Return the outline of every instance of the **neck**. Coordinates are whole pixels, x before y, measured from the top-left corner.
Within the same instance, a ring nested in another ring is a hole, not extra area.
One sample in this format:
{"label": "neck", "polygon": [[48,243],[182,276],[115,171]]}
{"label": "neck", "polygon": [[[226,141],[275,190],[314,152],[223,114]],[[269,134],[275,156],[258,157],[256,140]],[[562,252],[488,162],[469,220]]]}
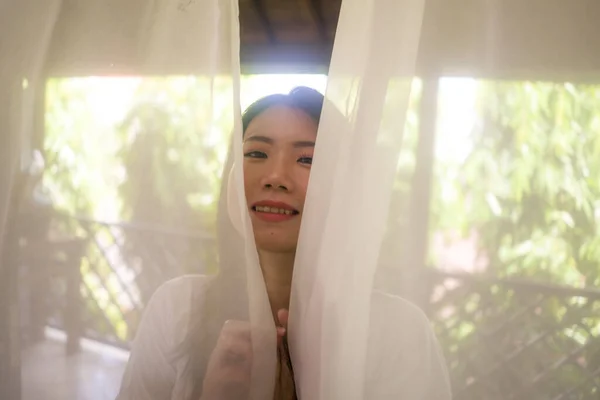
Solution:
{"label": "neck", "polygon": [[289,305],[294,261],[295,257],[295,253],[275,253],[259,251],[259,255],[260,263],[264,278],[271,307],[274,315],[276,315],[277,311],[282,308],[289,309]]}

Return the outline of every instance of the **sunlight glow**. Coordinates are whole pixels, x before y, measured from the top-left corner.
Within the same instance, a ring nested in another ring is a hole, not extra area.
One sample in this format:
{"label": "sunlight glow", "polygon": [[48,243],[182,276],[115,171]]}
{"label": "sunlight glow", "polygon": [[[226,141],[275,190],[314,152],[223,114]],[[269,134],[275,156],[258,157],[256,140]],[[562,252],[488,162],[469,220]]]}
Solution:
{"label": "sunlight glow", "polygon": [[452,161],[460,163],[464,161],[467,156],[472,150],[472,144],[470,140],[470,136],[475,126],[477,114],[476,101],[478,87],[477,80],[470,78],[441,78],[439,88],[437,129],[436,136],[436,157],[441,161]]}
{"label": "sunlight glow", "polygon": [[[120,215],[115,186],[123,181],[123,168],[118,168],[111,164],[117,150],[109,143],[116,143],[116,129],[136,103],[140,101],[139,91],[142,87],[142,83],[156,78],[124,77],[89,77],[66,79],[84,92],[82,105],[91,117],[82,149],[89,155],[83,155],[85,159],[93,158],[100,161],[104,167],[99,170],[89,170],[93,164],[97,169],[98,163],[81,165],[76,179],[90,181],[103,194],[95,207],[94,217],[104,220],[120,220]],[[472,148],[469,137],[475,124],[476,112],[475,105],[478,85],[474,79],[443,78],[440,82],[436,145],[436,159],[459,163],[468,155]],[[243,110],[253,102],[264,96],[277,93],[287,93],[296,86],[309,86],[325,94],[327,82],[327,75],[283,74],[281,75],[257,75],[243,76],[241,80],[241,106]],[[214,128],[203,139],[204,145],[219,147],[223,146],[223,128],[222,124],[215,124]],[[185,96],[185,89],[196,77],[173,77],[175,82],[169,87]],[[226,147],[222,147],[217,160],[222,163],[225,158]],[[78,129],[76,127],[63,125],[62,131]],[[66,157],[70,147],[63,147],[60,151]],[[222,99],[218,107],[227,107],[227,101]],[[169,98],[161,98],[161,102],[168,102]],[[62,194],[56,193],[59,198]]]}

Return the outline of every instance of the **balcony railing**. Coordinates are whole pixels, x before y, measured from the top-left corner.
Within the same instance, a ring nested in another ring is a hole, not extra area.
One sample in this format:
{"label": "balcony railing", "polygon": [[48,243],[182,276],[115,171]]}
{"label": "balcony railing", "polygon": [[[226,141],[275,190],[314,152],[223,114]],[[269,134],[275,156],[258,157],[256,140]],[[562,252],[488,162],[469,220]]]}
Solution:
{"label": "balcony railing", "polygon": [[[216,248],[214,236],[193,232],[171,231],[150,226],[143,226],[125,223],[111,223],[58,215],[53,215],[49,236],[23,240],[21,262],[27,265],[21,270],[29,272],[23,274],[24,296],[28,305],[30,324],[38,331],[46,324],[60,328],[72,327],[73,335],[80,335],[120,347],[126,348],[135,334],[145,305],[158,286],[168,279],[188,273],[205,273],[216,265]],[[50,261],[61,260],[65,266],[55,274],[49,267]],[[29,257],[31,253],[37,254],[34,260]],[[73,326],[73,320],[77,320],[77,326]]]}
{"label": "balcony railing", "polygon": [[431,275],[434,283],[429,312],[446,355],[451,374],[455,400],[487,399],[492,400],[539,400],[600,399],[600,289],[576,289],[508,279],[484,279],[469,275],[435,273]]}
{"label": "balcony railing", "polygon": [[[424,306],[432,321],[447,358],[456,400],[564,400],[571,399],[594,400],[600,398],[600,290],[567,288],[513,280],[477,278],[473,275],[449,274],[430,270],[430,302]],[[21,262],[28,265],[22,278],[28,295],[33,328],[48,324],[65,329],[71,337],[71,351],[75,351],[78,336],[84,336],[125,348],[136,332],[144,306],[158,285],[170,278],[187,273],[202,273],[215,267],[217,258],[214,236],[195,232],[179,232],[123,223],[108,223],[79,218],[55,217],[50,231],[54,234],[40,247],[41,238],[28,236],[24,241]],[[53,264],[62,265],[55,272],[39,274]]]}

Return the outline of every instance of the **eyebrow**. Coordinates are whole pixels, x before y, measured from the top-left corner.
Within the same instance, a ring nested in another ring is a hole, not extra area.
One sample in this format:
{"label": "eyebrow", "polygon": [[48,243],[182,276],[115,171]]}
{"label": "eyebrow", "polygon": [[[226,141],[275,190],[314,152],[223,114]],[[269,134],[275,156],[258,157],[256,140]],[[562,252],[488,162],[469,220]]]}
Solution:
{"label": "eyebrow", "polygon": [[[257,136],[252,136],[248,137],[244,140],[244,144],[246,142],[260,142],[269,144],[273,144],[274,140],[271,138],[263,136],[255,135]],[[313,141],[296,141],[292,143],[295,148],[311,147],[315,147],[315,142]]]}

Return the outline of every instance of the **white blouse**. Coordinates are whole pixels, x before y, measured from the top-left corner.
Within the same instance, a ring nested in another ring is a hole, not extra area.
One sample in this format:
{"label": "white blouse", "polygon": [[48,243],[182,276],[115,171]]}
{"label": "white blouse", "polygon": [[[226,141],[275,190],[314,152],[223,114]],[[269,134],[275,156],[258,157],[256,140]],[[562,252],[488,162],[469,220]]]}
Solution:
{"label": "white blouse", "polygon": [[[450,385],[444,359],[428,320],[422,311],[410,303],[398,297],[376,292],[371,306],[383,308],[374,315],[385,316],[385,320],[375,321],[369,339],[371,343],[390,343],[389,347],[373,346],[380,351],[369,351],[367,386],[372,392],[365,394],[365,400],[444,400],[451,399]],[[148,304],[132,346],[131,354],[125,371],[117,400],[186,400],[193,383],[185,380],[183,373],[186,359],[173,360],[173,354],[185,338],[190,327],[191,313],[190,306],[193,301],[200,301],[210,279],[200,275],[190,275],[170,280],[157,289]],[[392,364],[398,372],[387,376],[380,371],[390,371]]]}

